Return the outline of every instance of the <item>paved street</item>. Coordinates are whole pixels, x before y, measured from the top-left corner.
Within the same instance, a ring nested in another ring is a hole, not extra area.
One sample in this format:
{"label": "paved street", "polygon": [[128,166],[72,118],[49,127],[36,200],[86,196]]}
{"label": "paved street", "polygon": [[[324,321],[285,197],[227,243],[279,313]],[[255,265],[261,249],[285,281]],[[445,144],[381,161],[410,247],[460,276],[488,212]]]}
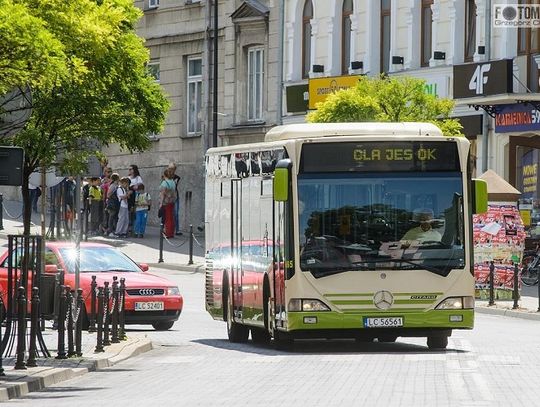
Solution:
{"label": "paved street", "polygon": [[246,344],[231,344],[226,340],[225,323],[211,320],[204,310],[203,301],[204,274],[162,270],[165,274],[177,280],[186,299],[184,313],[171,331],[162,333],[148,330],[146,335],[154,341],[154,350],[105,370],[88,374],[8,403],[18,406],[96,406],[111,403],[116,406],[158,405],[207,406],[432,406],[538,406],[537,382],[540,365],[540,322],[506,317],[477,314],[475,331],[454,332],[447,352],[428,351],[424,339],[402,339],[394,344],[357,344],[351,341],[323,341],[298,343],[292,352],[280,352],[271,348]]}

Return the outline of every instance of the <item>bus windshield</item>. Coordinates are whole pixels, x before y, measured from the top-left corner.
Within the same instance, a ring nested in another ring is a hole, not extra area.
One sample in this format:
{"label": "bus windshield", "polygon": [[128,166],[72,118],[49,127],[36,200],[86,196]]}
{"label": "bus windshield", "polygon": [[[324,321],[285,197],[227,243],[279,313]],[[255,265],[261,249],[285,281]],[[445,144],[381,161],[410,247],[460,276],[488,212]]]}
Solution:
{"label": "bus windshield", "polygon": [[301,270],[311,272],[316,278],[353,270],[363,271],[388,269],[401,270],[424,270],[445,276],[453,269],[465,267],[465,259],[463,223],[463,183],[460,171],[425,172],[311,172],[298,174],[298,197],[300,264]]}

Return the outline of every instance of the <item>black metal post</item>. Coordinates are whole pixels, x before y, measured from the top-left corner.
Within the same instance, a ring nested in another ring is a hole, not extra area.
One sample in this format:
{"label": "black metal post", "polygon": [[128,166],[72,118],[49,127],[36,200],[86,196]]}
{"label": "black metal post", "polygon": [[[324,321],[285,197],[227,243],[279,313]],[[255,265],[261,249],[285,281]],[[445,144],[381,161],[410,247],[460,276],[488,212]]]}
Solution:
{"label": "black metal post", "polygon": [[37,355],[37,348],[36,346],[38,330],[40,329],[39,322],[39,305],[40,301],[39,296],[39,288],[35,287],[32,289],[31,310],[30,340],[29,349],[29,357],[27,361],[27,367],[36,367],[37,365],[36,361]]}
{"label": "black metal post", "polygon": [[103,343],[103,323],[104,301],[104,291],[103,287],[99,287],[98,290],[97,300],[98,306],[97,311],[98,309],[97,316],[97,342],[95,350],[95,353],[104,352]]}
{"label": "black metal post", "polygon": [[517,261],[514,265],[514,273],[513,286],[514,284],[513,291],[513,300],[514,300],[512,309],[518,309],[519,307],[518,303],[519,297],[519,280],[518,282],[519,274],[519,270]]}
{"label": "black metal post", "polygon": [[490,269],[489,278],[489,301],[488,305],[491,306],[495,305],[494,300],[494,269],[495,271],[494,262],[492,261],[490,262],[489,271]]}
{"label": "black metal post", "polygon": [[3,195],[4,194],[0,193],[0,230],[2,230],[4,229],[3,222]]}
{"label": "black metal post", "polygon": [[75,356],[74,343],[74,329],[73,306],[73,295],[74,291],[71,290],[70,286],[66,286],[67,320],[67,327],[68,347],[68,351],[67,356],[71,357]]}
{"label": "black metal post", "polygon": [[112,314],[111,343],[118,343],[120,342],[118,334],[119,304],[119,287],[118,278],[114,275],[112,286]]}
{"label": "black metal post", "polygon": [[163,215],[160,222],[160,230],[159,249],[159,258],[158,263],[162,263],[164,262],[163,257],[163,244],[164,236],[163,238],[164,230]]}
{"label": "black metal post", "polygon": [[66,288],[63,284],[60,288],[60,299],[59,303],[58,324],[58,353],[56,359],[66,359],[67,357],[65,349],[65,330],[66,308]]}
{"label": "black metal post", "polygon": [[120,281],[120,300],[119,305],[120,309],[119,316],[119,339],[121,340],[125,340],[128,338],[127,337],[125,333],[125,295],[126,291],[125,282],[125,278],[121,278]]}
{"label": "black metal post", "polygon": [[194,240],[193,231],[193,225],[190,224],[189,246],[189,258],[188,265],[192,265],[193,263],[193,238]]}
{"label": "black metal post", "polygon": [[93,276],[91,276],[92,281],[91,282],[91,302],[89,318],[89,324],[88,331],[89,333],[94,332],[96,332],[96,290],[97,286],[96,277],[94,274]]}
{"label": "black metal post", "polygon": [[26,347],[26,307],[27,303],[25,293],[25,287],[22,286],[17,288],[17,316],[18,314],[17,322],[17,341],[16,360],[15,369],[19,370],[22,369],[26,369],[25,360],[24,362]]}
{"label": "black metal post", "polygon": [[88,237],[89,221],[89,203],[90,202],[86,201],[84,207],[84,240],[87,241],[88,241]]}
{"label": "black metal post", "polygon": [[81,358],[82,354],[82,337],[83,319],[83,315],[82,311],[84,306],[83,295],[83,291],[81,287],[77,291],[77,299],[76,304],[77,316],[75,328],[75,355]]}
{"label": "black metal post", "polygon": [[110,299],[110,295],[109,282],[104,282],[104,296],[103,319],[104,326],[103,333],[103,345],[108,346],[111,344],[109,336],[109,316],[110,304],[109,306]]}

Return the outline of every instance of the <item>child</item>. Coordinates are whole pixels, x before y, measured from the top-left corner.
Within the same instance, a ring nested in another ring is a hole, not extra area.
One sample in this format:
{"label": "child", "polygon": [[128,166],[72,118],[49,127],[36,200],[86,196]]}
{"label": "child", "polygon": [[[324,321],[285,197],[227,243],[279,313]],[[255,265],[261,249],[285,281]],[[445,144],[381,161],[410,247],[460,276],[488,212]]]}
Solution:
{"label": "child", "polygon": [[137,237],[143,238],[146,226],[148,214],[151,204],[151,198],[149,194],[144,191],[145,187],[141,182],[138,186],[135,201],[136,207],[134,227],[134,236]]}
{"label": "child", "polygon": [[120,202],[120,207],[119,211],[117,224],[115,233],[116,237],[127,237],[128,230],[129,224],[129,213],[128,206],[129,192],[130,178],[125,177],[120,180],[120,184],[116,191],[118,199]]}
{"label": "child", "polygon": [[90,211],[90,235],[97,235],[102,219],[102,192],[100,186],[100,179],[97,177],[92,177],[90,183],[88,194],[89,207]]}

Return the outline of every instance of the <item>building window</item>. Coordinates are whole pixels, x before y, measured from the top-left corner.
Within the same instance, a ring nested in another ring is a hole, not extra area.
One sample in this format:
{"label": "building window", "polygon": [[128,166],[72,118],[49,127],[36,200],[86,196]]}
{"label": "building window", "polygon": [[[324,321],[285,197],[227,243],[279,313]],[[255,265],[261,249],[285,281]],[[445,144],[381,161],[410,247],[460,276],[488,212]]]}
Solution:
{"label": "building window", "polygon": [[[527,87],[530,92],[539,92],[539,82],[540,76],[539,67],[535,58],[540,52],[540,28],[536,27],[518,28],[518,55],[527,55]],[[520,0],[518,4],[536,4],[539,2],[535,0]]]}
{"label": "building window", "polygon": [[421,13],[421,66],[429,66],[429,62],[431,58],[432,50],[432,11],[431,7],[433,3],[433,0],[422,0]]}
{"label": "building window", "polygon": [[302,28],[302,77],[305,78],[309,77],[311,58],[311,35],[312,33],[311,20],[313,17],[313,9],[312,0],[306,0],[303,11]]}
{"label": "building window", "polygon": [[148,7],[151,8],[155,8],[159,7],[160,0],[148,0]]}
{"label": "building window", "polygon": [[150,61],[147,65],[147,70],[150,75],[154,78],[156,82],[160,82],[160,65],[159,61]]}
{"label": "building window", "polygon": [[353,0],[343,0],[342,17],[342,74],[348,74],[351,60],[351,39],[352,29],[351,16],[353,12]]}
{"label": "building window", "polygon": [[190,58],[187,63],[188,67],[187,78],[187,110],[188,114],[187,121],[187,130],[188,134],[200,133],[202,129],[202,122],[201,118],[202,108],[202,58]]}
{"label": "building window", "polygon": [[474,54],[476,49],[476,7],[475,0],[466,0],[465,11],[465,52],[464,59],[467,63],[473,61]]}
{"label": "building window", "polygon": [[391,20],[391,0],[381,0],[381,18],[380,25],[381,29],[380,36],[380,72],[388,72],[390,69],[390,36],[391,26],[390,28]]}
{"label": "building window", "polygon": [[262,120],[263,104],[264,74],[264,50],[261,48],[253,48],[248,50],[248,96],[247,100],[248,120]]}

